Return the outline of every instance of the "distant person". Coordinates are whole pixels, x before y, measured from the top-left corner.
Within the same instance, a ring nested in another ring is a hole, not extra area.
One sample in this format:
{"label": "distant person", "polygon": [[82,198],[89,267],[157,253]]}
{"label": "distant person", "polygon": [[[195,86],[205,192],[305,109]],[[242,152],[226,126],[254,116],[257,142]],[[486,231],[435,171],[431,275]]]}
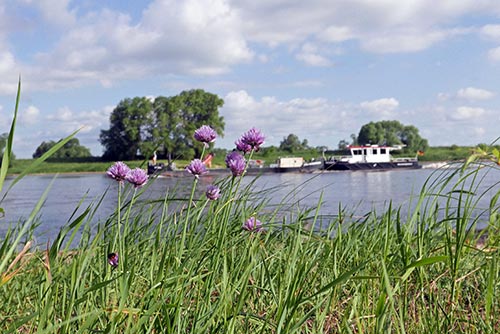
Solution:
{"label": "distant person", "polygon": [[157,164],[157,157],[156,150],[151,158],[151,163],[153,166]]}

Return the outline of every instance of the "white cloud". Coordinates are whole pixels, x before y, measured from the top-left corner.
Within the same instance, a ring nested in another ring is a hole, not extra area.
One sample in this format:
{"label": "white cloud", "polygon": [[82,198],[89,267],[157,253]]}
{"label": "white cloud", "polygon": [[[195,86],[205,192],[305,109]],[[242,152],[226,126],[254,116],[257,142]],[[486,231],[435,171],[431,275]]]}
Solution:
{"label": "white cloud", "polygon": [[464,106],[460,106],[462,107],[459,107],[449,116],[451,120],[459,121],[472,120],[476,119],[480,117],[484,114],[485,114],[485,110],[482,108],[477,108]]}
{"label": "white cloud", "polygon": [[[107,106],[99,110],[82,111],[76,112],[66,106],[60,108],[53,114],[47,115],[46,119],[52,123],[51,128],[62,135],[66,135],[80,129],[80,132],[86,132],[97,131],[101,129],[109,127],[109,117],[115,106]],[[97,133],[96,138],[99,137]]]}
{"label": "white cloud", "polygon": [[488,57],[490,60],[495,62],[500,61],[500,47],[495,47],[497,48],[490,49],[488,52]]}
{"label": "white cloud", "polygon": [[70,0],[22,0],[26,3],[38,7],[43,18],[45,23],[53,25],[59,25],[64,26],[71,25],[75,23],[75,10],[69,10],[68,8]]}
{"label": "white cloud", "polygon": [[217,0],[161,1],[152,1],[144,11],[137,24],[133,24],[129,15],[105,9],[87,13],[78,18],[76,22],[65,30],[53,48],[45,49],[35,56],[36,63],[26,68],[37,89],[51,90],[60,88],[76,87],[91,83],[100,83],[105,87],[112,87],[115,80],[138,78],[153,74],[182,74],[213,75],[227,72],[232,65],[253,60],[254,54],[247,45],[239,27],[242,23],[237,11],[233,10],[225,0]]}
{"label": "white cloud", "polygon": [[318,36],[319,39],[327,42],[331,42],[335,43],[342,42],[355,38],[355,34],[352,32],[350,27],[346,26],[330,26],[319,33]]}
{"label": "white cloud", "polygon": [[226,123],[226,131],[225,138],[219,144],[229,148],[233,145],[234,141],[245,131],[254,126],[262,130],[266,137],[266,145],[278,145],[283,138],[291,133],[295,134],[301,139],[307,139],[312,146],[321,145],[329,145],[333,147],[338,143],[332,141],[337,140],[332,137],[343,136],[348,137],[354,130],[354,120],[351,113],[345,111],[351,108],[332,104],[325,98],[296,98],[284,101],[272,96],[267,96],[257,99],[242,90],[228,93],[224,98],[225,104],[221,111]]}
{"label": "white cloud", "polygon": [[385,115],[390,115],[394,110],[398,108],[400,102],[394,98],[384,98],[371,101],[366,101],[359,104],[361,108],[378,114]]}
{"label": "white cloud", "polygon": [[478,127],[474,129],[474,132],[476,136],[480,137],[484,136],[487,132],[485,128],[483,127]]}
{"label": "white cloud", "polygon": [[458,34],[463,34],[467,32],[467,30],[460,29],[446,30],[437,30],[417,29],[413,28],[396,29],[389,32],[378,32],[362,39],[361,44],[365,50],[376,53],[390,53],[415,52],[424,50],[445,39]]}
{"label": "white cloud", "polygon": [[11,52],[5,51],[4,52],[0,52],[0,73],[8,73],[14,70],[15,64],[15,60],[14,56]]}
{"label": "white cloud", "polygon": [[308,65],[322,67],[331,66],[331,61],[325,57],[319,54],[318,48],[314,45],[310,43],[305,43],[302,47],[300,52],[296,56],[297,59],[304,62]]}
{"label": "white cloud", "polygon": [[[42,90],[52,90],[98,83],[107,88],[124,79],[139,78],[152,74],[201,75],[217,75],[229,72],[235,65],[252,61],[269,62],[274,61],[265,51],[256,53],[252,47],[284,45],[299,60],[311,66],[332,66],[329,56],[337,52],[338,43],[356,40],[364,51],[376,53],[413,52],[424,50],[439,42],[460,34],[469,33],[474,30],[459,25],[458,18],[473,13],[500,13],[500,6],[488,0],[436,1],[427,0],[407,2],[388,0],[376,3],[366,0],[352,2],[320,0],[284,2],[280,0],[257,1],[243,0],[235,2],[227,0],[152,0],[137,17],[107,9],[91,12],[83,5],[75,5],[69,0],[24,0],[24,4],[40,11],[43,23],[21,15],[20,20],[28,21],[34,32],[48,22],[56,27],[64,27],[55,41],[45,44],[34,58],[35,62],[12,72],[30,75],[30,88]],[[12,12],[14,6],[0,6],[0,19],[20,16],[19,12]],[[498,25],[485,25],[481,30],[484,35],[497,36]],[[10,68],[19,61],[14,58],[2,58],[0,52],[0,67]],[[492,50],[489,55],[492,60],[500,60],[500,51]],[[0,51],[2,44],[2,22],[0,24]],[[5,82],[0,82],[0,92],[13,89],[2,88]],[[320,41],[321,49],[313,45]]]}
{"label": "white cloud", "polygon": [[38,119],[40,112],[40,110],[36,107],[32,105],[30,105],[24,110],[19,114],[20,122],[21,125],[30,125],[35,124],[37,123],[39,119]]}
{"label": "white cloud", "polygon": [[486,100],[491,98],[495,95],[493,92],[483,89],[476,88],[472,87],[469,87],[458,90],[457,95],[458,99],[459,98],[470,100]]}
{"label": "white cloud", "polygon": [[58,122],[65,122],[72,121],[73,119],[73,113],[70,109],[70,108],[66,106],[58,109],[56,113],[52,115],[48,115],[46,119],[51,120]]}
{"label": "white cloud", "polygon": [[491,39],[498,41],[500,41],[500,25],[498,24],[490,24],[484,26],[480,29],[480,33],[484,36]]}
{"label": "white cloud", "polygon": [[444,101],[442,102],[449,100],[451,96],[449,93],[445,93],[442,92],[438,93],[437,98],[440,101]]}

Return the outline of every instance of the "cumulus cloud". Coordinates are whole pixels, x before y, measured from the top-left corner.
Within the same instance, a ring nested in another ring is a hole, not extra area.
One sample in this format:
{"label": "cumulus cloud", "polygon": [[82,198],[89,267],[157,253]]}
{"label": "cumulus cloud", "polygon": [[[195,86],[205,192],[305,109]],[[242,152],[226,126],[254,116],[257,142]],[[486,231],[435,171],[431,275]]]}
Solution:
{"label": "cumulus cloud", "polygon": [[473,120],[478,118],[485,114],[485,110],[482,108],[478,108],[463,106],[456,108],[456,110],[448,117],[452,120],[459,121]]}
{"label": "cumulus cloud", "polygon": [[356,37],[351,28],[347,26],[330,26],[318,33],[318,38],[323,41],[335,43],[343,42],[352,39]]}
{"label": "cumulus cloud", "polygon": [[[228,73],[234,65],[256,61],[271,62],[273,58],[268,54],[274,47],[283,45],[298,60],[310,66],[332,66],[329,56],[338,50],[340,42],[355,41],[367,52],[379,53],[414,52],[424,50],[439,42],[457,35],[469,33],[473,30],[454,24],[461,16],[472,13],[500,13],[500,6],[488,0],[473,0],[436,2],[427,0],[409,3],[393,0],[374,3],[370,1],[340,1],[332,2],[327,0],[291,1],[285,3],[281,0],[257,1],[243,0],[235,2],[224,0],[152,0],[137,17],[109,9],[90,11],[84,6],[76,6],[69,0],[23,0],[24,4],[38,10],[40,17],[20,17],[31,25],[34,31],[48,23],[61,28],[58,39],[37,51],[34,63],[26,64],[20,72],[27,73],[31,79],[31,89],[52,90],[98,83],[107,88],[113,87],[114,82],[153,74],[196,75],[204,76]],[[1,47],[2,35],[0,30],[0,67],[11,69],[16,60],[8,54],[9,50]],[[0,6],[0,19],[21,16],[14,10],[15,6]],[[481,29],[483,35],[497,37],[498,25],[488,25]],[[488,55],[493,60],[500,60],[500,51],[493,49]],[[0,82],[0,93],[3,87],[4,82]],[[263,45],[272,47],[260,49]],[[321,50],[316,46],[321,42]]]}
{"label": "cumulus cloud", "polygon": [[320,54],[318,48],[314,45],[310,43],[303,44],[301,51],[295,56],[298,60],[302,61],[308,65],[322,67],[331,66],[332,64],[330,60]]}
{"label": "cumulus cloud", "polygon": [[399,101],[394,98],[384,98],[371,101],[365,101],[360,103],[360,107],[365,110],[378,114],[383,115],[390,115],[393,111],[397,109],[399,105]]}
{"label": "cumulus cloud", "polygon": [[[229,92],[224,98],[225,104],[221,111],[226,123],[226,134],[222,144],[230,147],[239,136],[253,126],[261,129],[265,134],[267,138],[266,142],[270,145],[278,145],[283,138],[291,133],[298,135],[302,139],[308,139],[311,145],[331,144],[333,131],[348,128],[345,124],[353,119],[343,112],[345,108],[334,105],[324,98],[298,98],[282,101],[272,96],[267,96],[257,99],[250,95],[244,90]],[[315,138],[312,142],[309,137],[313,134]]]}
{"label": "cumulus cloud", "polygon": [[[137,23],[133,23],[130,15],[106,9],[95,12],[82,13],[80,17],[69,15],[77,21],[67,27],[53,48],[45,49],[35,56],[36,63],[26,68],[32,78],[37,79],[38,89],[56,89],[62,87],[76,87],[91,83],[100,83],[105,87],[111,87],[114,80],[140,78],[146,75],[167,73],[209,75],[220,74],[228,71],[233,64],[251,61],[254,56],[239,28],[241,20],[236,11],[224,0],[161,1],[150,2]],[[37,6],[48,6],[53,0],[47,0]],[[61,11],[68,6],[66,2],[59,7]],[[67,10],[68,15],[73,13]]]}
{"label": "cumulus cloud", "polygon": [[75,15],[75,10],[68,9],[70,0],[21,0],[25,3],[34,6],[38,9],[46,24],[65,26],[74,24],[76,20]]}
{"label": "cumulus cloud", "polygon": [[458,90],[457,95],[458,98],[470,100],[486,100],[491,98],[495,95],[493,92],[483,89],[476,88],[472,87],[469,87]]}
{"label": "cumulus cloud", "polygon": [[488,57],[491,61],[498,62],[500,61],[500,47],[495,47],[497,48],[490,49],[488,52]]}
{"label": "cumulus cloud", "polygon": [[20,120],[20,124],[23,125],[31,125],[37,123],[39,119],[40,111],[36,106],[30,105],[24,110],[19,114]]}
{"label": "cumulus cloud", "polygon": [[496,24],[491,24],[483,26],[480,30],[480,33],[485,37],[498,41],[500,41],[500,25]]}

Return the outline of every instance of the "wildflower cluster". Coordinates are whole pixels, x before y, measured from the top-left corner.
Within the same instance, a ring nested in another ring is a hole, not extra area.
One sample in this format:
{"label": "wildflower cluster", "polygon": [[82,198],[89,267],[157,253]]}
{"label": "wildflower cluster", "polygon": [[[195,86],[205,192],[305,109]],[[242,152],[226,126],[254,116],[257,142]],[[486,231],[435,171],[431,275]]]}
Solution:
{"label": "wildflower cluster", "polygon": [[205,125],[203,125],[198,129],[194,132],[194,136],[195,140],[196,140],[203,143],[207,146],[209,145],[207,144],[214,142],[217,136],[217,135],[216,131],[209,126]]}
{"label": "wildflower cluster", "polygon": [[139,168],[130,169],[125,163],[121,162],[117,162],[106,171],[107,175],[120,183],[127,181],[132,184],[136,188],[141,187],[147,183],[148,177],[147,173],[143,169]]}
{"label": "wildflower cluster", "polygon": [[244,133],[235,143],[237,150],[245,153],[249,153],[252,151],[258,152],[265,139],[264,135],[259,130],[255,128],[251,128],[251,129]]}
{"label": "wildflower cluster", "polygon": [[[257,128],[252,128],[244,133],[239,139],[235,141],[236,150],[242,152],[245,154],[259,151],[260,147],[264,142],[265,137]],[[227,155],[225,160],[226,166],[231,170],[233,177],[242,176],[244,173],[246,168],[247,162],[243,156],[239,152],[233,151]]]}
{"label": "wildflower cluster", "polygon": [[214,185],[208,185],[206,191],[206,197],[210,200],[217,200],[220,196],[220,188]]}
{"label": "wildflower cluster", "polygon": [[242,227],[244,230],[252,232],[261,232],[263,231],[262,222],[258,220],[254,217],[251,217],[245,221]]}
{"label": "wildflower cluster", "polygon": [[246,168],[246,161],[244,157],[239,153],[235,151],[233,151],[226,156],[225,162],[227,167],[231,170],[233,177],[242,176]]}
{"label": "wildflower cluster", "polygon": [[114,268],[116,268],[118,265],[119,258],[118,253],[112,253],[108,254],[108,263]]}
{"label": "wildflower cluster", "polygon": [[199,159],[193,159],[190,164],[186,167],[186,171],[193,175],[197,178],[199,178],[199,176],[204,174],[207,173],[206,167],[205,166],[203,162]]}

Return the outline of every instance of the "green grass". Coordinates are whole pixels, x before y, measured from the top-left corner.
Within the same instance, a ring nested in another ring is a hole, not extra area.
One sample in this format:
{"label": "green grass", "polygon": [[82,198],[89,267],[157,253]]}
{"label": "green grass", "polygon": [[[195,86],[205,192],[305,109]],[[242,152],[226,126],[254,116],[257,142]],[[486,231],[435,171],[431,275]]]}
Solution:
{"label": "green grass", "polygon": [[[4,273],[0,294],[3,303],[0,312],[0,332],[16,331],[24,333],[187,333],[362,333],[391,332],[402,333],[443,332],[486,333],[500,330],[496,315],[499,307],[498,290],[499,271],[497,265],[500,221],[496,196],[483,214],[491,222],[481,236],[474,230],[476,198],[472,193],[481,182],[479,169],[473,168],[465,171],[437,172],[423,188],[415,208],[406,216],[401,216],[399,208],[390,208],[385,212],[371,212],[360,220],[346,213],[330,221],[328,228],[316,232],[306,227],[317,218],[314,208],[289,209],[286,202],[273,209],[266,208],[267,197],[273,193],[255,193],[251,186],[239,189],[238,179],[229,178],[219,181],[224,196],[215,202],[201,198],[185,199],[182,209],[175,206],[174,194],[169,194],[155,202],[141,202],[141,191],[126,186],[121,194],[121,219],[115,215],[100,223],[92,234],[89,220],[95,207],[89,207],[82,216],[73,218],[49,246],[27,250],[13,266]],[[264,222],[266,233],[242,231],[242,222],[253,216]],[[0,251],[1,259],[19,234],[21,225],[4,239]],[[107,253],[120,250],[120,265],[114,270],[107,263]],[[78,229],[84,231],[75,249],[67,248],[65,242]],[[21,240],[27,241],[32,231],[30,227]],[[10,254],[7,263],[15,263],[15,254]]]}
{"label": "green grass", "polygon": [[[484,179],[483,175],[499,167],[495,164],[474,163],[485,156],[478,155],[470,159],[468,169],[437,170],[427,181],[404,215],[402,208],[389,206],[385,212],[370,212],[361,218],[339,206],[339,215],[327,221],[324,229],[310,228],[318,222],[326,223],[316,207],[304,208],[285,201],[271,208],[268,204],[276,189],[256,191],[252,184],[241,186],[241,178],[230,177],[217,181],[223,195],[216,202],[195,196],[198,183],[194,177],[190,197],[180,199],[166,189],[162,199],[144,201],[141,194],[148,188],[118,187],[116,213],[96,224],[91,222],[101,200],[97,200],[72,218],[55,239],[46,245],[33,246],[32,241],[36,233],[38,212],[47,193],[43,195],[27,220],[9,230],[0,243],[0,333],[342,333],[494,333],[500,331],[498,250],[500,245],[499,181],[483,193],[477,192]],[[241,226],[251,216],[263,222],[265,231],[245,231]],[[118,252],[120,261],[115,269],[106,262],[110,252]],[[480,197],[488,197],[490,204],[486,209],[478,206]],[[480,220],[488,222],[486,228],[478,232],[475,227]],[[495,151],[487,156],[495,161],[499,152]]]}
{"label": "green grass", "polygon": [[[32,169],[30,173],[36,174],[37,173],[72,173],[95,172],[103,173],[113,164],[110,162],[56,162],[44,161]],[[17,159],[12,162],[9,168],[9,174],[19,174],[28,167],[34,164],[37,161],[34,159]],[[145,166],[144,161],[127,161],[127,164],[131,167]]]}

